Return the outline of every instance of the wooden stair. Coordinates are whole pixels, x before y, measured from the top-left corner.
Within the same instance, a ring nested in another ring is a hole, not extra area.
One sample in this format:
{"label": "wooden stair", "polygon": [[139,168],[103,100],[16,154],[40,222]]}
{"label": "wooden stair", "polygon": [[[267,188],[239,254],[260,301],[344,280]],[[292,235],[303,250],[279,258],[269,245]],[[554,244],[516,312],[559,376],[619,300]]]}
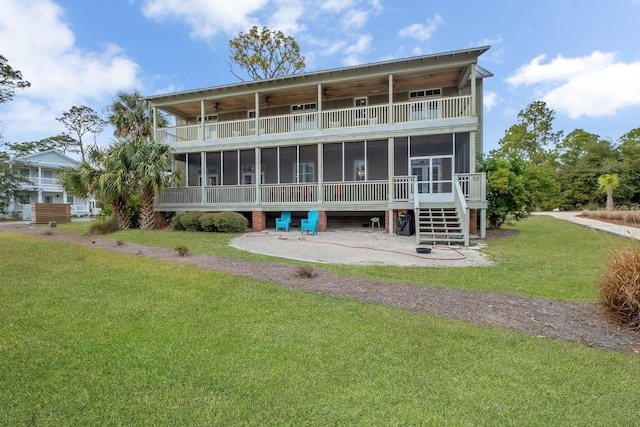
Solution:
{"label": "wooden stair", "polygon": [[465,237],[462,222],[455,207],[425,207],[416,210],[417,220],[417,229],[416,231],[418,244],[429,244],[434,245],[439,244],[452,245],[465,244]]}

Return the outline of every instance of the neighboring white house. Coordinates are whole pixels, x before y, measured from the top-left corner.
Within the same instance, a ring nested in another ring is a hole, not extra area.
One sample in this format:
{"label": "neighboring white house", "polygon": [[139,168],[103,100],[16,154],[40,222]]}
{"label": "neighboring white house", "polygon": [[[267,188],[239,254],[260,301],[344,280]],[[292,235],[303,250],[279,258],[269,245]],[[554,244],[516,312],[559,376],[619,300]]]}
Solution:
{"label": "neighboring white house", "polygon": [[80,199],[65,192],[59,185],[59,172],[62,167],[78,167],[80,162],[54,150],[49,150],[42,152],[27,155],[20,158],[21,163],[20,174],[28,179],[29,183],[23,185],[23,191],[19,200],[15,200],[9,207],[9,215],[15,217],[20,217],[24,220],[31,220],[31,203],[66,203],[71,205],[71,214],[77,216],[90,215],[95,209],[95,201],[91,199]]}

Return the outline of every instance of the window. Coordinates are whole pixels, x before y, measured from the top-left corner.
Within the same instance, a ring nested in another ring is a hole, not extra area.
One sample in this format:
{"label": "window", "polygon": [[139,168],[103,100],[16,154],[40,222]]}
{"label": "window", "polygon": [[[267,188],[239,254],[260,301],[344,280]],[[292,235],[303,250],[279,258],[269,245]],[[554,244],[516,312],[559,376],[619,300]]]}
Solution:
{"label": "window", "polygon": [[[218,115],[216,114],[212,114],[214,115],[208,115],[204,116],[205,122],[205,123],[216,122],[218,121]],[[197,122],[200,123],[202,122],[202,116],[198,116],[197,118]]]}
{"label": "window", "polygon": [[74,203],[74,197],[72,195],[68,194],[67,193],[67,198],[66,203],[74,204],[72,203]]}
{"label": "window", "polygon": [[23,168],[24,169],[20,169],[20,175],[24,177],[29,177],[30,173],[29,169]]}
{"label": "window", "polygon": [[366,164],[364,160],[360,159],[354,161],[354,180],[357,181],[364,181],[366,178]]}
{"label": "window", "polygon": [[[366,107],[367,103],[367,98],[365,97],[360,97],[358,98],[354,98],[354,103],[355,107],[362,107]],[[366,118],[366,111],[364,108],[362,109],[357,109],[355,113],[356,120],[357,119],[362,119]]]}
{"label": "window", "polygon": [[247,117],[250,118],[256,118],[256,111],[254,110],[250,110],[246,113],[248,113]]}
{"label": "window", "polygon": [[418,98],[437,97],[442,95],[442,89],[440,88],[431,88],[433,89],[429,89],[410,91],[409,94],[409,98],[410,100]]}
{"label": "window", "polygon": [[314,182],[314,163],[296,163],[294,167],[294,182],[299,183],[303,183]]}
{"label": "window", "polygon": [[293,112],[300,111],[298,112],[315,110],[317,109],[317,107],[316,103],[307,103],[309,104],[304,104],[292,105],[291,107],[291,111]]}

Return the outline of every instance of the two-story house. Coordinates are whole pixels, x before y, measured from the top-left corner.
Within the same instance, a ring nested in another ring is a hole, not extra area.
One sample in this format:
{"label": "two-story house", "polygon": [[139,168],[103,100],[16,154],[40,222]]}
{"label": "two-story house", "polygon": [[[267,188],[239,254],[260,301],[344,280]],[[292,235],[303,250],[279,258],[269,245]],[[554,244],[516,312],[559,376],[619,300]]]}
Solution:
{"label": "two-story house", "polygon": [[477,156],[482,153],[483,107],[483,79],[493,75],[478,65],[478,59],[489,47],[488,46],[228,85],[146,97],[154,108],[172,116],[175,126],[154,129],[156,140],[174,148],[174,169],[181,169],[186,177],[184,187],[165,189],[157,200],[156,211],[237,211],[247,215],[255,231],[273,227],[281,211],[292,211],[294,224],[311,210],[320,212],[320,232],[332,226],[368,224],[372,217],[379,218],[387,232],[396,232],[397,218],[414,218],[417,243],[445,243],[468,244],[470,232],[484,236],[486,211],[485,175],[476,171]]}
{"label": "two-story house", "polygon": [[23,190],[19,201],[15,199],[9,209],[10,215],[31,221],[31,203],[66,203],[70,204],[71,215],[81,216],[90,214],[95,206],[94,200],[77,198],[65,192],[59,184],[59,172],[61,168],[68,167],[77,168],[80,162],[55,150],[42,151],[20,157],[20,173],[28,182],[22,185]]}

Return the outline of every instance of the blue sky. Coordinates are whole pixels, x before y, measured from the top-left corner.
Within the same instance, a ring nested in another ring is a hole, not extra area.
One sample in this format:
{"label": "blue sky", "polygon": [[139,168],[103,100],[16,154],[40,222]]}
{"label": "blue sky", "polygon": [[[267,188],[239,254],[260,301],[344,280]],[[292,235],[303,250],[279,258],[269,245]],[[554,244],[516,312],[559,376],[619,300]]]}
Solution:
{"label": "blue sky", "polygon": [[[307,71],[312,71],[488,45],[492,48],[480,58],[480,64],[495,75],[485,81],[485,153],[497,146],[506,129],[517,122],[517,114],[533,101],[543,100],[556,114],[553,128],[567,132],[580,128],[614,141],[640,123],[640,0],[577,1],[547,0],[530,1],[502,0],[493,1],[317,0],[3,0],[0,6],[0,51],[33,87],[19,93],[11,103],[0,105],[0,129],[5,141],[18,142],[35,140],[60,133],[63,129],[55,119],[74,105],[88,105],[101,114],[119,90],[139,90],[146,95],[201,88],[238,82],[228,69],[228,40],[254,24],[280,30],[297,40],[306,59]],[[112,132],[109,128],[99,138],[100,143],[109,144]]]}

